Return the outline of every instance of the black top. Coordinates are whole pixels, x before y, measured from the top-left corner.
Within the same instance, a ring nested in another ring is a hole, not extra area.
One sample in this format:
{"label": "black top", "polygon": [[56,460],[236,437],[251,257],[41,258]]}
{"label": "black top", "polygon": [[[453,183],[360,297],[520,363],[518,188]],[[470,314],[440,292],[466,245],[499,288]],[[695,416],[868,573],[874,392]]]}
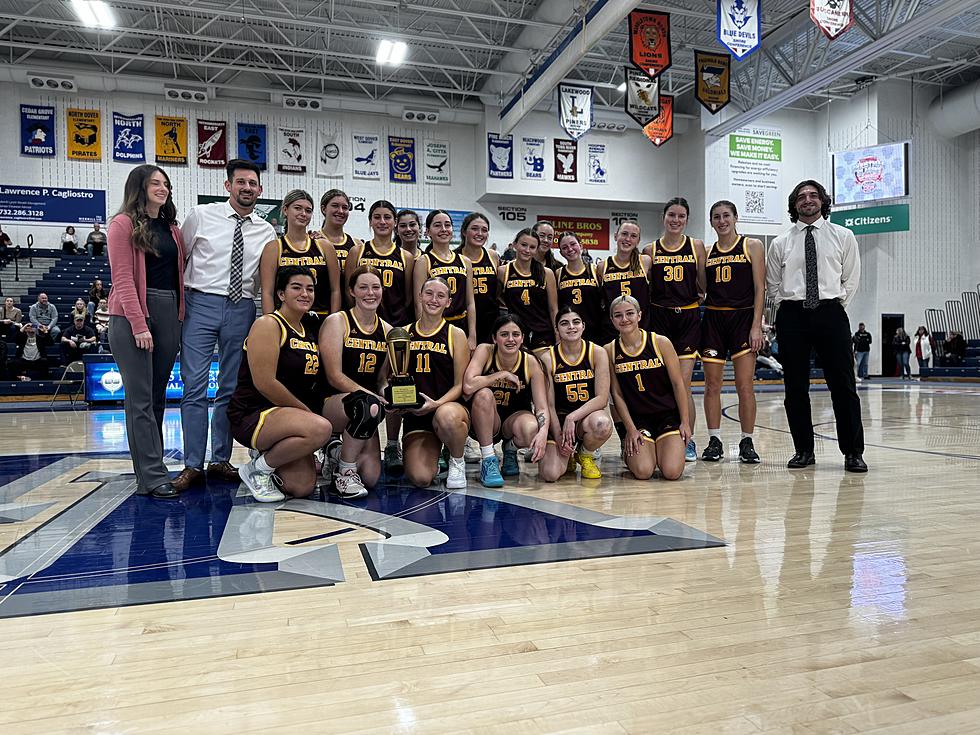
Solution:
{"label": "black top", "polygon": [[176,291],[179,289],[179,280],[178,267],[180,267],[178,248],[168,223],[159,218],[150,221],[150,229],[153,234],[158,256],[148,252],[145,254],[146,272],[146,284],[148,288]]}
{"label": "black top", "polygon": [[705,262],[706,280],[706,295],[705,304],[707,308],[738,309],[745,309],[754,307],[755,289],[751,260],[744,236],[740,236],[729,250],[722,250],[716,242],[708,254]]}
{"label": "black top", "polygon": [[872,341],[872,337],[870,333],[866,331],[862,332],[858,331],[854,333],[852,340],[856,352],[870,352],[870,348]]}
{"label": "black top", "polygon": [[421,330],[420,323],[416,322],[410,326],[409,331],[411,336],[410,347],[411,356],[410,371],[414,378],[417,390],[436,401],[453,388],[455,381],[455,364],[454,355],[455,347],[450,324],[443,319],[438,328],[430,333],[425,333]]}

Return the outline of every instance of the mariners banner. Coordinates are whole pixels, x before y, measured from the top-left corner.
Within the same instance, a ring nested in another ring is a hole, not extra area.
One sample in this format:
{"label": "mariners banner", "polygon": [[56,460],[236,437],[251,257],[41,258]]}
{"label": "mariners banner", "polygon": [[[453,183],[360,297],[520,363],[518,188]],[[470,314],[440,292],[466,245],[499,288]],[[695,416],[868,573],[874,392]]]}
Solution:
{"label": "mariners banner", "polygon": [[101,111],[95,110],[69,108],[66,113],[67,125],[67,155],[69,159],[93,161],[101,161],[102,154],[101,135]]}
{"label": "mariners banner", "polygon": [[607,163],[607,146],[604,144],[593,144],[589,143],[587,147],[588,164],[586,178],[586,184],[608,184]]}
{"label": "mariners banner", "polygon": [[636,68],[652,77],[656,77],[671,66],[670,18],[668,13],[643,11],[633,11],[628,15],[630,59]]}
{"label": "mariners banner", "polygon": [[731,58],[729,54],[707,52],[695,50],[695,72],[696,80],[695,97],[711,114],[715,114],[726,106],[730,100],[730,72]]}
{"label": "mariners banner", "polygon": [[592,123],[592,87],[564,84],[559,84],[560,114],[560,125],[572,139],[577,139],[590,130]]}
{"label": "mariners banner", "polygon": [[488,133],[488,177],[502,179],[513,179],[513,135],[501,136],[495,133]]}
{"label": "mariners banner", "polygon": [[521,178],[525,180],[545,180],[545,139],[536,137],[522,137],[522,155]]}
{"label": "mariners banner", "polygon": [[278,128],[278,138],[277,171],[284,173],[306,173],[307,168],[305,155],[306,151],[305,130],[297,128]]}
{"label": "mariners banner", "polygon": [[21,119],[21,155],[37,157],[55,157],[55,111],[54,107],[29,105],[20,105]]}
{"label": "mariners banner", "polygon": [[410,137],[396,136],[388,136],[389,181],[393,183],[416,183],[416,164],[415,139]]}
{"label": "mariners banner", "polygon": [[155,116],[155,159],[157,163],[187,164],[187,121],[186,117],[161,116]]}
{"label": "mariners banner", "polygon": [[660,113],[657,118],[652,121],[645,126],[643,132],[654,145],[658,147],[669,140],[673,135],[673,107],[674,97],[671,95],[660,95]]}
{"label": "mariners banner", "polygon": [[316,176],[327,178],[339,178],[343,176],[342,169],[341,142],[340,134],[336,132],[330,132],[318,131],[317,144]]}
{"label": "mariners banner", "polygon": [[424,184],[447,185],[451,184],[450,175],[450,146],[449,141],[429,140],[424,142]]}
{"label": "mariners banner", "polygon": [[554,139],[554,157],[555,161],[554,172],[554,180],[558,182],[577,182],[577,144],[576,140]]}
{"label": "mariners banner", "polygon": [[352,174],[353,178],[380,181],[380,165],[379,160],[380,136],[376,134],[353,133],[352,141],[353,145],[352,157],[353,161],[353,169]]}
{"label": "mariners banner", "polygon": [[227,123],[223,121],[211,121],[197,120],[197,138],[198,142],[197,161],[198,165],[204,167],[225,167],[228,161],[227,152]]}
{"label": "mariners banner", "polygon": [[730,50],[736,58],[741,59],[753,52],[759,47],[761,35],[760,28],[761,0],[717,0],[717,33],[719,42]]}
{"label": "mariners banner", "polygon": [[135,163],[145,163],[145,143],[144,118],[142,114],[134,115],[124,115],[113,111],[113,160],[118,162]]}
{"label": "mariners banner", "polygon": [[810,0],[810,15],[811,19],[825,35],[828,39],[833,40],[850,28],[853,22],[853,17],[851,0]]}
{"label": "mariners banner", "polygon": [[642,127],[658,116],[659,112],[659,79],[650,77],[645,73],[629,67],[625,67],[625,73],[627,89],[624,99],[625,112]]}
{"label": "mariners banner", "polygon": [[261,170],[267,170],[267,129],[265,124],[238,123],[237,127],[238,149],[238,158],[254,163]]}

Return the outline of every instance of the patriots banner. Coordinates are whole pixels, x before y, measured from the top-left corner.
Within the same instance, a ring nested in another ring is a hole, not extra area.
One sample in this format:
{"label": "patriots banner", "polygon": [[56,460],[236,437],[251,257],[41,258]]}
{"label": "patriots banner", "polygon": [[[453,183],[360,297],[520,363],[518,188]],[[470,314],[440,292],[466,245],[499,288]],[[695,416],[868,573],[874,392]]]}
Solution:
{"label": "patriots banner", "polygon": [[761,0],[717,0],[717,33],[719,42],[730,50],[737,59],[742,59],[756,50],[760,46],[761,32]]}
{"label": "patriots banner", "polygon": [[656,77],[671,66],[670,18],[668,13],[633,10],[628,17],[630,58],[635,68],[652,77]]}
{"label": "patriots banner", "polygon": [[380,136],[376,134],[353,133],[352,140],[353,145],[352,154],[353,169],[352,174],[353,178],[380,181]]}
{"label": "patriots banner", "polygon": [[572,139],[578,139],[591,129],[592,121],[592,88],[561,83],[559,87],[560,109],[560,125]]}
{"label": "patriots banner", "polygon": [[318,131],[317,146],[318,153],[316,164],[316,176],[326,178],[338,178],[342,177],[341,145],[340,134],[336,132],[330,132]]}
{"label": "patriots banner", "polygon": [[525,180],[545,180],[545,139],[536,137],[522,137],[522,157],[521,178]]}
{"label": "patriots banner", "polygon": [[388,136],[389,181],[393,183],[416,183],[416,165],[415,138],[398,136]]}
{"label": "patriots banner", "polygon": [[29,105],[21,105],[21,154],[26,156],[43,157],[55,157],[55,131],[54,124],[55,111],[54,107]]}
{"label": "patriots banner", "polygon": [[577,141],[573,140],[554,139],[554,158],[555,162],[554,173],[554,180],[558,182],[577,182]]}
{"label": "patriots banner", "polygon": [[495,133],[488,133],[488,177],[502,179],[513,179],[513,135],[501,136]]}
{"label": "patriots banner", "polygon": [[305,155],[306,151],[305,130],[296,128],[278,128],[279,144],[277,171],[284,173],[306,173],[307,168]]}
{"label": "patriots banner", "polygon": [[118,162],[135,163],[145,163],[145,143],[144,118],[142,114],[134,115],[124,115],[113,111],[113,160]]}
{"label": "patriots banner", "polygon": [[731,58],[729,54],[707,52],[695,50],[695,74],[696,78],[695,97],[711,114],[715,114],[726,106],[730,101],[730,72]]}
{"label": "patriots banner", "polygon": [[851,0],[810,0],[810,15],[811,19],[825,35],[830,40],[834,40],[852,26],[853,18]]}
{"label": "patriots banner", "polygon": [[426,140],[424,146],[424,184],[450,185],[450,141]]}
{"label": "patriots banner", "polygon": [[262,170],[266,170],[268,161],[267,152],[267,129],[265,124],[238,123],[237,127],[238,147],[238,158],[254,163]]}
{"label": "patriots banner", "polygon": [[198,165],[204,167],[224,167],[227,163],[227,123],[223,121],[211,121],[197,120],[197,138],[198,142],[197,161]]}
{"label": "patriots banner", "polygon": [[627,88],[624,103],[626,113],[642,127],[659,115],[659,78],[652,78],[645,73],[629,67],[625,67],[626,82]]}

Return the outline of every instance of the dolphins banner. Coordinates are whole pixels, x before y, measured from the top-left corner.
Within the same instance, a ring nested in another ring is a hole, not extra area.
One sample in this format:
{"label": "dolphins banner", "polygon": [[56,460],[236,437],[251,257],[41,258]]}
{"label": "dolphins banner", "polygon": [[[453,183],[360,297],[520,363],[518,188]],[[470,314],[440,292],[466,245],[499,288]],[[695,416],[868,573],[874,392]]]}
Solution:
{"label": "dolphins banner", "polygon": [[223,121],[211,121],[197,120],[197,138],[198,142],[197,159],[198,165],[204,167],[223,168],[227,163],[227,123]]}
{"label": "dolphins banner", "polygon": [[761,0],[717,0],[717,31],[718,39],[723,46],[727,47],[737,59],[741,59],[752,53],[759,47],[761,38]]}
{"label": "dolphins banner", "polygon": [[21,154],[26,156],[41,157],[55,157],[55,108],[49,106],[21,105]]}
{"label": "dolphins banner", "polygon": [[695,74],[696,78],[695,97],[711,114],[715,114],[726,106],[730,101],[730,74],[731,58],[729,54],[699,51],[695,49]]}
{"label": "dolphins banner", "polygon": [[145,142],[144,119],[143,114],[133,115],[124,115],[113,111],[113,160],[118,162],[131,163],[145,163]]}
{"label": "dolphins banner", "polygon": [[237,127],[238,147],[238,158],[254,163],[261,170],[266,170],[268,158],[267,153],[267,129],[265,124],[238,123]]}

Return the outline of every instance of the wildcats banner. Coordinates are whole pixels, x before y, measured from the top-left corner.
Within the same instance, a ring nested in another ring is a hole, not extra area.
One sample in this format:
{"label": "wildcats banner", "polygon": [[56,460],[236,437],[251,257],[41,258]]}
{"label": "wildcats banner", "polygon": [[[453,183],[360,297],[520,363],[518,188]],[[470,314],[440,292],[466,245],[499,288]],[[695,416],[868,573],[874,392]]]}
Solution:
{"label": "wildcats banner", "polygon": [[54,124],[55,111],[54,107],[27,105],[21,105],[21,154],[26,156],[43,157],[55,157],[55,135]]}
{"label": "wildcats banner", "polygon": [[263,124],[238,123],[237,127],[238,149],[238,158],[249,161],[257,165],[263,172],[267,167],[267,127]]}
{"label": "wildcats banner", "polygon": [[379,162],[380,136],[375,134],[354,133],[352,138],[353,146],[352,156],[353,160],[353,169],[352,174],[353,178],[380,181],[380,166]]}
{"label": "wildcats banner", "polygon": [[68,136],[67,155],[68,159],[95,161],[101,161],[101,112],[97,110],[92,110],[69,108],[67,112],[67,130]]}
{"label": "wildcats banner", "polygon": [[695,50],[695,70],[696,82],[695,97],[711,114],[715,114],[726,106],[730,101],[730,73],[731,57],[727,54],[706,52]]}
{"label": "wildcats banner", "polygon": [[659,79],[653,78],[642,72],[629,67],[625,67],[627,91],[625,97],[625,112],[640,125],[644,126],[659,115]]}
{"label": "wildcats banner", "polygon": [[607,167],[607,148],[605,144],[588,144],[587,148],[588,160],[588,164],[586,180],[587,184],[608,184]]}
{"label": "wildcats banner", "polygon": [[736,58],[741,59],[753,52],[759,47],[761,35],[760,27],[761,7],[761,0],[717,0],[717,33],[719,42],[730,50]]}
{"label": "wildcats banner", "polygon": [[326,178],[337,178],[342,177],[341,144],[340,133],[318,131],[317,149],[318,153],[316,164],[316,176]]}
{"label": "wildcats banner", "polygon": [[187,164],[187,119],[183,117],[155,116],[155,159],[157,163]]}
{"label": "wildcats banner", "polygon": [[415,142],[414,138],[398,136],[388,136],[389,181],[393,183],[416,183],[416,165]]}
{"label": "wildcats banner", "polygon": [[113,160],[118,162],[137,163],[145,163],[145,145],[144,118],[142,114],[129,116],[113,112]]}
{"label": "wildcats banner", "polygon": [[656,77],[671,66],[670,18],[668,13],[641,11],[632,11],[628,16],[630,60],[637,69],[652,77]]}
{"label": "wildcats banner", "polygon": [[673,135],[673,109],[674,97],[671,95],[660,95],[660,115],[655,119],[645,126],[643,132],[654,145],[658,147],[669,140]]}
{"label": "wildcats banner", "polygon": [[424,143],[424,184],[450,185],[450,145],[448,141],[429,140]]}
{"label": "wildcats banner", "polygon": [[810,0],[810,15],[811,19],[825,35],[830,40],[834,40],[852,26],[853,18],[851,0]]}
{"label": "wildcats banner", "polygon": [[545,138],[525,137],[522,140],[522,159],[521,178],[525,180],[545,180]]}
{"label": "wildcats banner", "polygon": [[197,162],[200,167],[224,167],[227,163],[227,123],[223,121],[209,121],[197,120],[197,135],[198,145]]}
{"label": "wildcats banner", "polygon": [[554,139],[554,157],[555,161],[554,172],[554,180],[558,182],[577,182],[577,144],[576,140]]}
{"label": "wildcats banner", "polygon": [[488,177],[502,179],[513,179],[513,135],[500,136],[494,133],[488,133]]}
{"label": "wildcats banner", "polygon": [[570,137],[576,140],[591,129],[593,108],[592,99],[592,88],[588,87],[565,84],[559,84],[560,110],[560,125]]}
{"label": "wildcats banner", "polygon": [[305,130],[294,128],[278,128],[279,144],[277,171],[284,173],[306,173],[307,169],[305,155]]}

